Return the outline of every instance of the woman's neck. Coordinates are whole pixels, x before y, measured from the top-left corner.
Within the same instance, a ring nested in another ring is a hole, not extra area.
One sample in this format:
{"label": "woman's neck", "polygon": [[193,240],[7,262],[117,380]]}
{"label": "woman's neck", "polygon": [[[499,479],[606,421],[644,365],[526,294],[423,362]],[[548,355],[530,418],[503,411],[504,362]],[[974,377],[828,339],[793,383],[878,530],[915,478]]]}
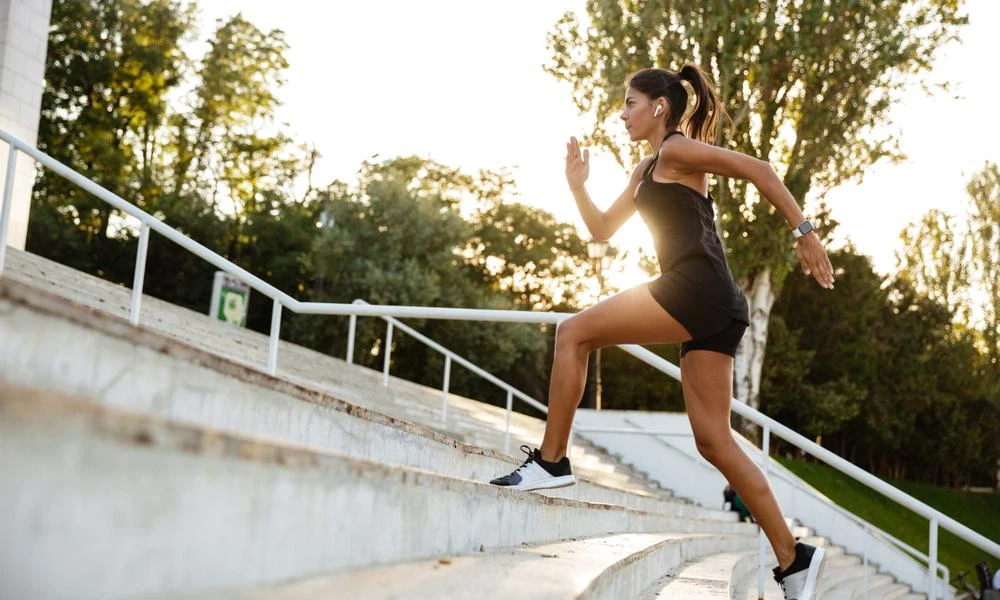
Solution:
{"label": "woman's neck", "polygon": [[646,139],[646,140],[650,147],[653,154],[657,153],[667,133],[668,133],[666,127],[662,125],[658,125],[650,135]]}

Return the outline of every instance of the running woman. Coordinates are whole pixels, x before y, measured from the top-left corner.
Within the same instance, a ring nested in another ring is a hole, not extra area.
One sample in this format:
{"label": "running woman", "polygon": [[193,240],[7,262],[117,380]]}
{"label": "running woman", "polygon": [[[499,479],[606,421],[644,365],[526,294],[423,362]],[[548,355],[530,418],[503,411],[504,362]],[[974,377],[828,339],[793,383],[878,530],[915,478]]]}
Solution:
{"label": "running woman", "polygon": [[[711,144],[723,107],[703,72],[695,65],[686,65],[677,73],[657,68],[645,69],[629,77],[621,118],[632,142],[647,141],[652,153],[636,167],[625,190],[606,212],[596,208],[584,186],[589,174],[589,150],[582,151],[575,137],[567,143],[565,175],[572,193],[593,240],[608,240],[637,210],[651,231],[661,272],[658,278],[602,301],[562,322],[557,329],[545,433],[540,448],[521,447],[528,455],[524,463],[512,473],[490,483],[523,491],[569,486],[576,482],[566,453],[570,428],[584,390],[589,353],[599,348],[623,344],[680,343],[681,382],[686,408],[700,454],[721,472],[744,501],[769,540],[778,562],[773,574],[789,600],[814,600],[824,561],[824,549],[796,542],[762,470],[744,453],[731,434],[730,421],[734,355],[749,322],[747,299],[731,274],[715,224],[713,202],[708,190],[708,174],[749,180],[787,221],[803,272],[825,289],[834,289],[833,269],[822,243],[796,201],[768,162]],[[688,115],[688,85],[696,96],[693,109]]]}

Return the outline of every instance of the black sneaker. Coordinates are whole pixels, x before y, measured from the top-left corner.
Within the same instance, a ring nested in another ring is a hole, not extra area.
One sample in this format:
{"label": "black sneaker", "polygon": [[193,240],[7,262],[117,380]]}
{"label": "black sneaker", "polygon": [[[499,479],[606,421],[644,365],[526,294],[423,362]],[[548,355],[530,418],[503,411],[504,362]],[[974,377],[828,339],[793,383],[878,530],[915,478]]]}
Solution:
{"label": "black sneaker", "polygon": [[490,481],[491,484],[517,490],[529,491],[533,490],[559,488],[574,485],[576,481],[571,469],[568,456],[555,463],[542,460],[539,448],[532,450],[527,445],[523,445],[519,448],[528,456],[524,463],[510,474]]}
{"label": "black sneaker", "polygon": [[798,542],[795,547],[796,555],[792,564],[785,571],[780,571],[780,566],[773,569],[775,579],[783,590],[786,600],[814,600],[817,596],[818,583],[824,566],[825,550],[821,548]]}

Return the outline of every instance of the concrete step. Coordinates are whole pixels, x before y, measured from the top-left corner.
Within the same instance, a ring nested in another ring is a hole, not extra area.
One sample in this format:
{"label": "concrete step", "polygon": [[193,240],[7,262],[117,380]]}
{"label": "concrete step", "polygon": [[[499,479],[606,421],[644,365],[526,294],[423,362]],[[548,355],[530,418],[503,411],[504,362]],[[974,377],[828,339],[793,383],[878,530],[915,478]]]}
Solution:
{"label": "concrete step", "polygon": [[877,567],[870,565],[866,566],[859,564],[848,566],[839,566],[832,564],[827,566],[831,569],[831,575],[824,577],[819,589],[822,594],[831,598],[850,598],[856,589],[863,589],[867,578],[869,591],[875,583],[879,582],[879,578],[887,576],[877,574]]}
{"label": "concrete step", "polygon": [[[869,573],[868,577],[848,577],[827,588],[824,592],[824,597],[833,600],[854,600],[858,598],[876,598],[881,600],[884,596],[884,589],[894,584],[894,579],[889,575],[874,573]],[[865,593],[867,585],[867,597]]]}
{"label": "concrete step", "polygon": [[[442,598],[561,600],[574,598],[607,599],[637,598],[639,592],[660,578],[661,574],[677,568],[694,558],[726,548],[745,548],[753,544],[753,535],[678,534],[620,534],[579,540],[573,540],[465,555],[364,570],[338,576],[317,578],[236,596],[242,600],[275,600],[343,598],[362,598],[368,600],[434,600]],[[668,596],[680,598],[693,596]]]}
{"label": "concrete step", "polygon": [[[323,451],[335,451],[380,462],[409,466],[449,476],[484,481],[513,470],[521,462],[496,451],[469,446],[440,433],[357,405],[198,349],[157,332],[133,327],[116,317],[97,312],[15,282],[0,277],[0,378],[12,383],[82,395],[104,404],[199,426],[297,444]],[[620,477],[611,477],[573,465],[582,480],[577,486],[544,492],[550,496],[609,503],[679,516],[735,521],[735,513],[695,506]]]}
{"label": "concrete step", "polygon": [[[278,375],[283,380],[316,391],[328,394],[357,406],[425,427],[471,445],[502,449],[506,415],[502,408],[451,394],[446,419],[441,418],[442,392],[391,376],[389,387],[382,387],[382,374],[287,342],[279,342]],[[203,314],[170,304],[147,295],[143,297],[140,325],[147,330],[158,332],[190,347],[262,371],[267,362],[268,336],[213,320]],[[38,256],[9,248],[3,277],[124,319],[128,319],[132,291]],[[603,451],[578,440],[570,452],[576,470],[611,485],[657,490],[658,485]],[[539,445],[544,429],[544,421],[515,412],[511,418],[511,448],[514,453],[521,443]]]}
{"label": "concrete step", "polygon": [[[758,590],[759,586],[759,576],[756,567],[756,554],[753,558],[753,567],[737,582],[732,596],[733,600],[759,600]],[[777,563],[771,554],[767,555],[768,561],[765,565],[764,584],[764,600],[786,600],[780,587],[773,578],[772,569]]]}
{"label": "concrete step", "polygon": [[737,597],[737,585],[752,571],[756,572],[757,554],[750,549],[754,544],[752,539],[747,546],[737,551],[728,551],[695,558],[669,573],[658,581],[639,598],[643,600],[652,600],[662,598],[697,598],[701,600],[730,600]]}
{"label": "concrete step", "polygon": [[739,523],[665,515],[617,506],[514,492],[485,484],[244,435],[239,436],[124,411],[52,391],[26,388],[0,382],[0,517],[2,569],[0,598],[118,598],[157,594],[215,594],[394,563],[615,533],[703,533],[751,536],[754,529]]}

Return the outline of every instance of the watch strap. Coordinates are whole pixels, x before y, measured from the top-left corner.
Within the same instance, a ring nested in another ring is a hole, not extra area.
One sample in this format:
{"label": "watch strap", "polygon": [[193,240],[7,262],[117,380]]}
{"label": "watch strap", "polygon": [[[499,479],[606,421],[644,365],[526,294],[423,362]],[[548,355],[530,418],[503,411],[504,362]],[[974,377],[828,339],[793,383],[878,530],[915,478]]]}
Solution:
{"label": "watch strap", "polygon": [[793,235],[796,239],[801,237],[815,230],[814,226],[812,224],[808,219],[801,224],[792,230]]}

